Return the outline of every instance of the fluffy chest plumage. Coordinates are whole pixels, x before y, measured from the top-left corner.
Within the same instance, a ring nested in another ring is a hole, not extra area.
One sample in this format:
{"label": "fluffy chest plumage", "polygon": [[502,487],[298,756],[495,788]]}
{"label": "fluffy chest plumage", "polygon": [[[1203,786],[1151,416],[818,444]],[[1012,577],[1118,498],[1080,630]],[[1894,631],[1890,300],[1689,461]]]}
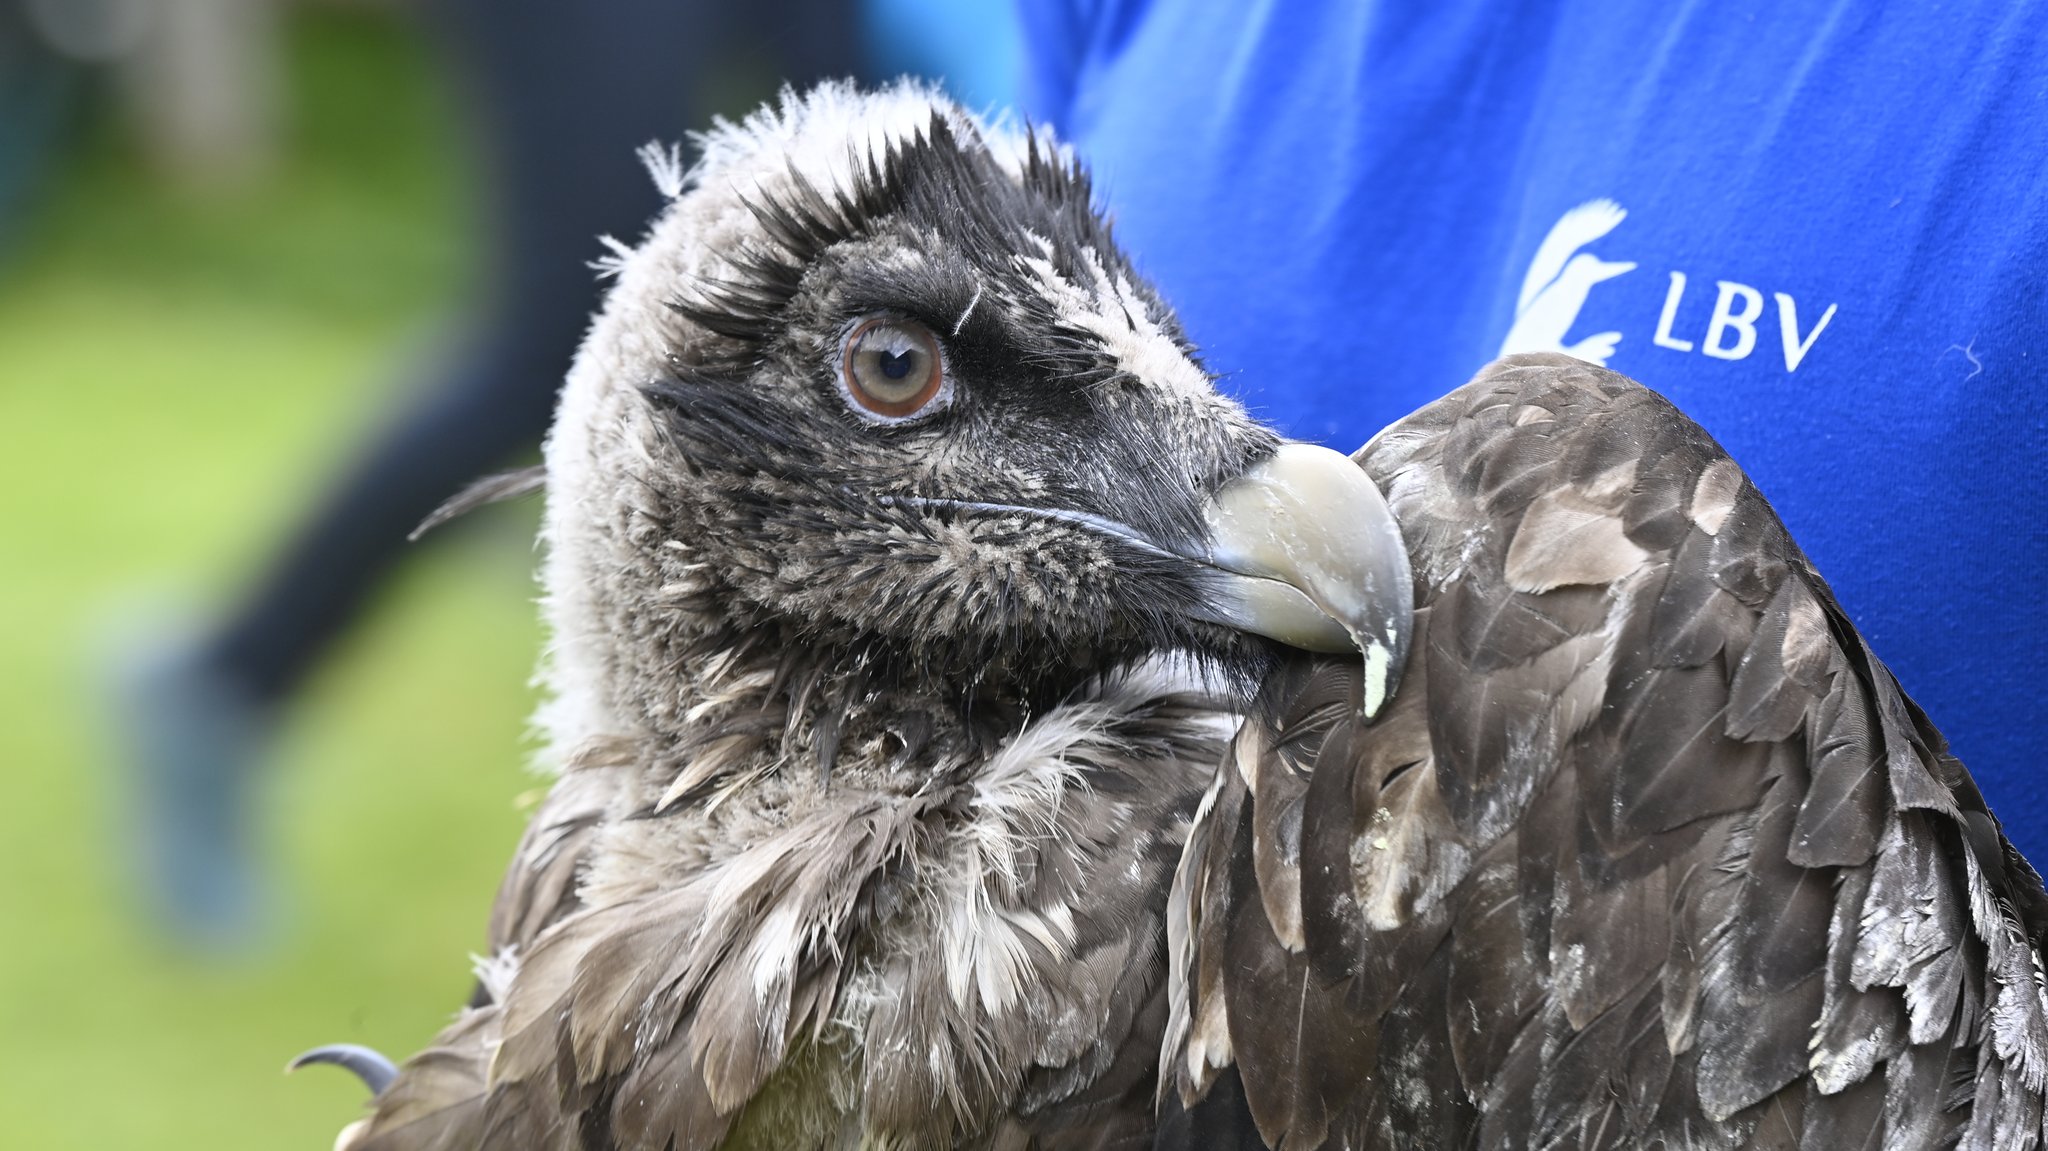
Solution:
{"label": "fluffy chest plumage", "polygon": [[656,811],[669,789],[655,773],[627,770],[584,854],[579,909],[540,935],[505,992],[504,1036],[493,1077],[553,1075],[548,1066],[566,1043],[593,1094],[639,1137],[678,1132],[678,1146],[831,1146],[848,1137],[925,1140],[943,1128],[972,1143],[1086,1114],[1096,1123],[1128,1110],[1134,1125],[1148,1124],[1164,1003],[1164,900],[1194,806],[1235,718],[1156,668],[1103,684],[1028,724],[980,758],[916,769],[864,767],[858,750],[828,785],[810,770],[769,771],[719,800]]}

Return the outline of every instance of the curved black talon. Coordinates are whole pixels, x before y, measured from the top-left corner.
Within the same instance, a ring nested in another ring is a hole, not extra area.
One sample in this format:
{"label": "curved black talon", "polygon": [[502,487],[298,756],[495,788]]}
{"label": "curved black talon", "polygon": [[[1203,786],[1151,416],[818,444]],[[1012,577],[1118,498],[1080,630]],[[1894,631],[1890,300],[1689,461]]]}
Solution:
{"label": "curved black talon", "polygon": [[397,1067],[390,1059],[371,1048],[353,1044],[333,1044],[314,1048],[299,1055],[287,1065],[287,1073],[311,1064],[330,1064],[339,1066],[355,1074],[371,1091],[373,1095],[381,1095],[397,1076]]}

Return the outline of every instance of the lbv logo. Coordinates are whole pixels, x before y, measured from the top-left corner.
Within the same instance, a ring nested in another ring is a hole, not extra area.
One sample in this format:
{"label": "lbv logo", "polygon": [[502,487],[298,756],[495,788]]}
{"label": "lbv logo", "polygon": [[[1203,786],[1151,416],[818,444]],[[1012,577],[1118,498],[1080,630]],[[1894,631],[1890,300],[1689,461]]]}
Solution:
{"label": "lbv logo", "polygon": [[[1636,262],[1608,260],[1584,249],[1604,238],[1626,219],[1627,211],[1610,199],[1596,199],[1567,210],[1545,236],[1530,264],[1518,296],[1516,315],[1500,349],[1501,353],[1559,351],[1604,366],[1624,337],[1622,331],[1609,330],[1571,340],[1572,331],[1593,287],[1638,268]],[[1687,309],[1688,275],[1671,269],[1667,289],[1651,343],[1660,348],[1733,361],[1749,358],[1759,345],[1759,324],[1767,321],[1764,291],[1732,280],[1715,280],[1715,301],[1703,327],[1687,326],[1687,316],[1697,321],[1697,307]],[[1838,310],[1833,302],[1808,327],[1802,327],[1798,303],[1788,292],[1771,292],[1785,371],[1796,372]]]}

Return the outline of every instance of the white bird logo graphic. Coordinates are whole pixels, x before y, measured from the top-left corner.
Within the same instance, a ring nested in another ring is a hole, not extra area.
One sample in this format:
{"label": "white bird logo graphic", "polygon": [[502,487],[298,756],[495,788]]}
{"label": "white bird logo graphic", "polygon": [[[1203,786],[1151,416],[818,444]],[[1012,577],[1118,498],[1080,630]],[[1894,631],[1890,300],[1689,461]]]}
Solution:
{"label": "white bird logo graphic", "polygon": [[1606,261],[1578,249],[1606,235],[1626,218],[1627,212],[1613,201],[1602,197],[1569,209],[1551,228],[1533,257],[1519,294],[1515,319],[1501,347],[1500,354],[1555,350],[1604,367],[1622,337],[1620,331],[1603,331],[1568,345],[1563,341],[1593,285],[1635,269],[1635,262]]}

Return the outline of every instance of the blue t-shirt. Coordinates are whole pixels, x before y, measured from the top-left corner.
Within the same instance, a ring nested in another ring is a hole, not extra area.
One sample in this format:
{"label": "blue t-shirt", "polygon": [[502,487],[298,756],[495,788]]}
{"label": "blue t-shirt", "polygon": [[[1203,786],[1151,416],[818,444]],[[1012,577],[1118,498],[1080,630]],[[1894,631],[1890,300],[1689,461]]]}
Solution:
{"label": "blue t-shirt", "polygon": [[2023,852],[2048,867],[2048,789],[2042,786],[2043,690],[2048,684],[2048,247],[2048,5],[1730,2],[1502,4],[1499,0],[1024,0],[1026,110],[1077,144],[1129,250],[1175,304],[1212,370],[1256,412],[1296,435],[1344,448],[1459,384],[1501,351],[1562,350],[1605,364],[1667,394],[1723,444],[1769,498],[1882,659],[1953,743]]}

